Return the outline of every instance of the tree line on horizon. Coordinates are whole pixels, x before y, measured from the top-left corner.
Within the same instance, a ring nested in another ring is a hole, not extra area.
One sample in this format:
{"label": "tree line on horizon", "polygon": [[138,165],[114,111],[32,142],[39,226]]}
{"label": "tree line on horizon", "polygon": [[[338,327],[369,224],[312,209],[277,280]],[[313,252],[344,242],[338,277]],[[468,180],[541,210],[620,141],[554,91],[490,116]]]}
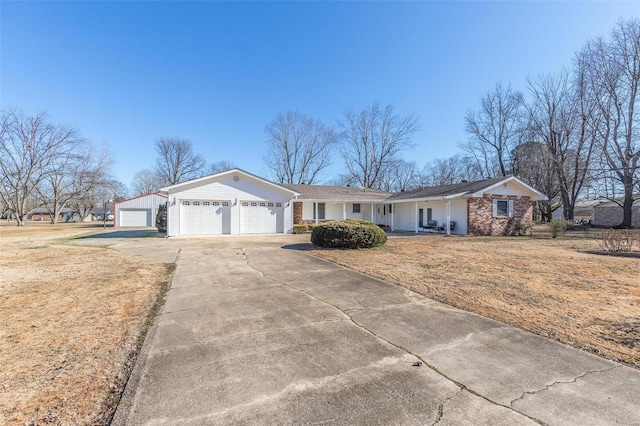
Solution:
{"label": "tree line on horizon", "polygon": [[421,127],[415,115],[400,116],[395,114],[392,106],[382,108],[376,103],[358,112],[347,110],[333,128],[296,111],[280,114],[266,126],[270,151],[265,159],[274,179],[281,183],[316,183],[337,152],[343,161],[345,172],[329,183],[397,191],[512,175],[516,176],[548,196],[549,200],[537,203],[543,220],[551,220],[555,210],[562,208],[564,219],[572,220],[577,200],[599,197],[614,200],[623,208],[623,227],[631,227],[633,202],[640,197],[640,116],[636,103],[640,95],[640,20],[620,20],[609,36],[589,40],[574,56],[571,68],[528,78],[525,93],[498,82],[494,89],[482,95],[478,109],[469,110],[464,119],[468,140],[458,145],[462,152],[450,158],[433,160],[420,168],[415,162],[403,160],[400,154],[413,146],[413,135]]}
{"label": "tree line on horizon", "polygon": [[[348,108],[332,127],[298,111],[281,112],[265,126],[268,150],[264,160],[276,183],[349,185],[395,192],[510,175],[516,176],[548,196],[549,200],[537,204],[543,219],[550,220],[555,210],[562,207],[564,219],[572,219],[577,200],[598,196],[618,201],[624,210],[622,226],[631,226],[633,200],[640,192],[640,118],[636,107],[640,86],[640,20],[619,21],[608,38],[590,39],[575,56],[571,68],[527,79],[526,91],[522,92],[498,82],[494,88],[481,96],[479,108],[468,111],[464,119],[467,141],[459,144],[460,153],[445,159],[435,159],[419,167],[416,162],[403,159],[402,154],[414,146],[413,136],[422,126],[414,114],[398,115],[392,105],[381,106],[377,101],[358,111]],[[96,155],[93,146],[78,130],[62,124],[54,124],[45,113],[27,116],[16,110],[0,111],[0,207],[13,213],[21,226],[28,213],[38,206],[47,206],[54,222],[64,207],[71,207],[82,217],[105,200],[154,192],[163,187],[234,168],[235,164],[224,160],[208,164],[194,149],[191,140],[164,136],[155,142],[156,160],[153,169],[144,169],[136,173],[129,189],[111,175],[112,157],[106,147]],[[343,173],[323,183],[323,173],[337,156],[343,161]]]}

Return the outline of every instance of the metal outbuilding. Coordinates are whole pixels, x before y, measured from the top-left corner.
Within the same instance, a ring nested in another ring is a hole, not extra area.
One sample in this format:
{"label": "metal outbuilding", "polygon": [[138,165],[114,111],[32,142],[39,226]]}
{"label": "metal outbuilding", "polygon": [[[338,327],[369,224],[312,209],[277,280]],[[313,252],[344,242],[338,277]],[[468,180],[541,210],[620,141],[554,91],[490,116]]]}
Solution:
{"label": "metal outbuilding", "polygon": [[167,203],[167,196],[162,193],[158,192],[143,195],[115,203],[115,221],[114,225],[120,227],[148,227],[155,226],[156,215],[158,210],[159,205]]}

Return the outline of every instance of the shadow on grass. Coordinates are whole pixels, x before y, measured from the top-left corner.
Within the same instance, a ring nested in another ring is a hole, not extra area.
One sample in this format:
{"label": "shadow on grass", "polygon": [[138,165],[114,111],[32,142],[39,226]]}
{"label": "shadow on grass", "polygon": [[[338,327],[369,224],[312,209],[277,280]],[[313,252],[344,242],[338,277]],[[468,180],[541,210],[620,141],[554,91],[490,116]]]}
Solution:
{"label": "shadow on grass", "polygon": [[81,236],[76,238],[77,240],[92,239],[102,239],[125,238],[164,238],[166,234],[165,233],[161,233],[154,229],[149,230],[122,230],[107,232],[103,232]]}

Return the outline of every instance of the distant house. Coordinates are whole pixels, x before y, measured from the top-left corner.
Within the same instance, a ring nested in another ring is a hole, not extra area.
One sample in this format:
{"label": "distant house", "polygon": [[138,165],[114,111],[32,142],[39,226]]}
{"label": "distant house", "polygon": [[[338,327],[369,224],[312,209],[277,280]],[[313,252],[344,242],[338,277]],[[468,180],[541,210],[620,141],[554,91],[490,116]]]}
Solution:
{"label": "distant house", "polygon": [[239,169],[234,169],[164,188],[168,194],[167,236],[215,234],[292,233],[294,223],[318,223],[331,220],[351,218],[364,219],[388,227],[393,231],[426,232],[436,231],[464,235],[502,235],[514,217],[532,221],[533,201],[546,199],[545,195],[514,177],[504,177],[415,190],[393,194],[383,191],[352,187],[309,185],[293,185],[277,184]]}
{"label": "distant house", "polygon": [[[621,205],[622,201],[615,202],[610,200],[597,204],[593,209],[593,218],[591,223],[596,226],[610,227],[620,225],[623,219],[623,209]],[[632,207],[632,225],[636,227],[640,227],[640,195],[638,193]]]}
{"label": "distant house", "polygon": [[[586,200],[576,201],[574,208],[574,221],[588,221],[589,223],[593,223],[594,213],[594,208],[599,205],[608,201],[605,199],[598,199],[594,200]],[[564,214],[562,206],[561,206],[553,212],[553,219],[557,219],[560,220],[564,218]]]}
{"label": "distant house", "polygon": [[[46,207],[39,207],[32,210],[28,216],[31,220],[36,221],[51,221],[51,217],[50,210]],[[70,208],[64,207],[58,215],[57,222],[75,222],[79,221],[79,216]]]}

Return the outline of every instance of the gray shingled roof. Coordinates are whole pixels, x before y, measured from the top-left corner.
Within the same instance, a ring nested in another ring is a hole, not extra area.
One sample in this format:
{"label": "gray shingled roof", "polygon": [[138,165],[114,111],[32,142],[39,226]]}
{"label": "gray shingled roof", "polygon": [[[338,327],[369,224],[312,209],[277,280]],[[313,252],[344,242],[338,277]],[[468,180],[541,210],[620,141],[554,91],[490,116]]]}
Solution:
{"label": "gray shingled roof", "polygon": [[280,185],[294,191],[300,193],[299,200],[317,200],[340,201],[383,201],[391,196],[390,192],[372,189],[368,189],[356,187],[330,186],[316,185],[291,184],[282,184]]}
{"label": "gray shingled roof", "polygon": [[491,186],[508,178],[506,177],[497,177],[479,181],[467,182],[463,182],[454,184],[439,186],[427,187],[410,191],[395,193],[388,198],[388,201],[436,197],[444,197],[457,194],[462,194],[473,193]]}

